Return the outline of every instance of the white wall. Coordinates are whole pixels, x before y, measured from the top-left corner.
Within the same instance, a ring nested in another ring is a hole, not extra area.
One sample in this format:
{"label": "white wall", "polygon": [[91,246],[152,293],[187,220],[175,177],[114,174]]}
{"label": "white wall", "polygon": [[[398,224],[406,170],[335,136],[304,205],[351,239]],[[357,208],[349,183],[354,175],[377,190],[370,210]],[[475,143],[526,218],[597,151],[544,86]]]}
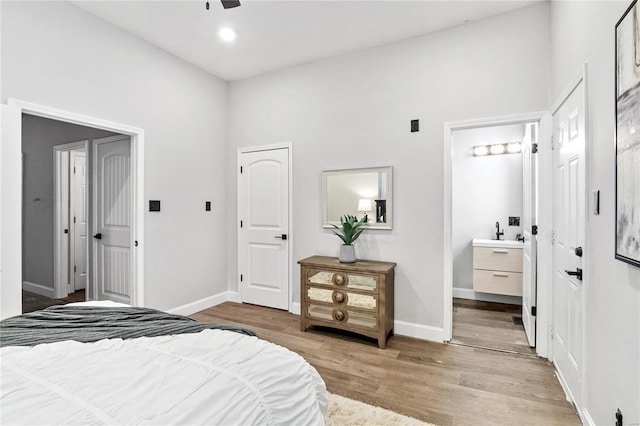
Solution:
{"label": "white wall", "polygon": [[496,239],[496,230],[495,223],[499,221],[500,229],[505,232],[501,239],[516,240],[516,234],[522,234],[522,226],[509,226],[509,216],[522,217],[523,204],[522,183],[522,154],[491,155],[478,157],[473,156],[473,146],[512,142],[522,142],[524,134],[524,124],[499,126],[460,130],[453,132],[452,143],[452,241],[453,263],[453,288],[473,289],[473,255],[472,238]]}
{"label": "white wall", "polygon": [[53,147],[57,145],[113,135],[113,133],[105,131],[23,114],[22,122],[23,182],[23,280],[54,290],[54,218]]}
{"label": "white wall", "polygon": [[[0,101],[15,98],[145,129],[145,198],[162,200],[162,213],[145,213],[145,233],[141,243],[145,245],[145,305],[162,309],[171,309],[227,290],[226,192],[227,165],[226,129],[228,84],[121,30],[66,2],[6,2],[2,1],[2,68]],[[213,201],[212,212],[204,212],[205,199]]]}
{"label": "white wall", "polygon": [[640,269],[614,259],[614,199],[614,166],[615,162],[614,139],[614,26],[631,2],[561,2],[551,2],[551,101],[555,100],[584,63],[588,63],[588,77],[587,110],[589,120],[588,133],[588,164],[587,191],[598,189],[601,197],[599,217],[589,213],[587,220],[587,234],[585,276],[589,277],[586,293],[586,398],[583,406],[595,424],[613,424],[615,410],[619,407],[624,415],[624,425],[640,423]]}
{"label": "white wall", "polygon": [[[366,231],[356,243],[357,257],[398,262],[395,281],[396,319],[441,330],[443,317],[443,122],[530,112],[546,109],[548,80],[548,4],[543,3],[507,14],[418,38],[265,75],[230,85],[230,149],[228,161],[235,164],[238,147],[293,141],[293,244],[295,261],[314,254],[338,256],[339,240],[321,226],[321,170],[384,166],[394,166],[394,215],[392,231]],[[228,178],[229,204],[229,281],[237,284],[236,172],[231,170]],[[410,119],[421,119],[420,133],[410,133]],[[296,267],[292,283],[299,284],[299,271]]]}

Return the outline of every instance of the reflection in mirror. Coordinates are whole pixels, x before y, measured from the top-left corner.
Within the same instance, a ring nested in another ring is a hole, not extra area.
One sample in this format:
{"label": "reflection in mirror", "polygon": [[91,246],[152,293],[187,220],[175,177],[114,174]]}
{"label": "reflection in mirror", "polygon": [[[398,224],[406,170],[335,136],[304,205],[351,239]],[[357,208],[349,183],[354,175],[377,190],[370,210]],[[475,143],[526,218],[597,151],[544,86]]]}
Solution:
{"label": "reflection in mirror", "polygon": [[347,214],[362,218],[366,213],[369,219],[368,228],[392,229],[392,167],[380,167],[376,168],[370,168],[322,171],[323,199],[323,226],[328,229],[332,224],[340,225],[340,217]]}

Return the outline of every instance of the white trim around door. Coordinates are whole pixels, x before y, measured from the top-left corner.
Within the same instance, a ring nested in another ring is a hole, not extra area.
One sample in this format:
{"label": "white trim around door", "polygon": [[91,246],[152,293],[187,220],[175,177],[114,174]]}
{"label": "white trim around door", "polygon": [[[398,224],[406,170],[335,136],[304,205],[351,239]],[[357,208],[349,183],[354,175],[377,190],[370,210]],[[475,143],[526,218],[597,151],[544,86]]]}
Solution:
{"label": "white trim around door", "polygon": [[[545,111],[539,112],[475,119],[444,123],[444,174],[443,178],[444,240],[443,248],[444,252],[443,315],[443,341],[450,341],[452,337],[453,317],[453,309],[452,305],[453,291],[452,217],[453,212],[452,201],[452,180],[453,166],[452,149],[453,131],[500,125],[522,124],[536,122],[540,123],[540,133],[539,142],[543,142],[547,136],[546,124],[549,114]],[[551,309],[550,298],[546,298],[551,291],[550,284],[541,282],[538,287],[538,314],[537,319],[539,328],[536,340],[536,350],[539,356],[546,357],[548,348],[548,327],[551,317]],[[539,149],[539,164],[550,163],[551,155],[549,149]],[[551,229],[551,224],[544,222],[543,218],[539,218],[538,229]],[[545,246],[539,241],[538,246],[540,250],[546,250]],[[540,192],[545,189],[541,185]],[[544,306],[540,303],[542,299]],[[539,264],[539,268],[544,266]]]}
{"label": "white trim around door", "polygon": [[[74,124],[96,128],[126,135],[131,136],[132,168],[131,172],[133,180],[132,193],[134,208],[134,214],[132,232],[132,239],[139,244],[133,251],[133,267],[132,298],[131,303],[136,306],[144,306],[144,172],[144,129],[124,124],[114,122],[17,99],[9,98],[7,103],[11,107],[20,111],[16,119],[21,120],[22,113]],[[21,235],[13,233],[11,238],[4,238],[2,250],[15,250],[19,253],[14,260],[17,264],[10,267],[20,269],[22,264]],[[5,146],[12,148],[7,152],[21,153],[21,138],[11,138],[3,141],[3,154],[5,154]],[[3,286],[22,286],[21,273],[19,275],[20,280],[12,280],[8,283],[3,275]],[[22,179],[11,179],[12,185],[22,194]],[[9,158],[5,161],[21,162],[20,158]],[[5,173],[2,169],[2,179],[5,180]],[[21,204],[19,208],[20,218],[22,214]]]}
{"label": "white trim around door", "polygon": [[[293,277],[293,270],[294,266],[293,257],[293,237],[294,235],[293,222],[293,146],[292,141],[274,144],[239,148],[237,152],[237,161],[236,174],[240,170],[242,154],[263,151],[287,149],[288,153],[288,235],[287,243],[288,245],[288,287],[289,291],[288,312],[299,314],[299,303],[294,304],[293,299],[294,292]],[[242,300],[242,289],[240,281],[240,272],[237,273],[236,283],[240,300]],[[237,237],[237,253],[238,257],[237,262],[238,268],[240,264],[240,235],[238,232]],[[237,213],[236,224],[240,223],[240,208],[239,197],[237,197]],[[240,182],[238,179],[237,184],[236,194],[239,194],[240,188]]]}

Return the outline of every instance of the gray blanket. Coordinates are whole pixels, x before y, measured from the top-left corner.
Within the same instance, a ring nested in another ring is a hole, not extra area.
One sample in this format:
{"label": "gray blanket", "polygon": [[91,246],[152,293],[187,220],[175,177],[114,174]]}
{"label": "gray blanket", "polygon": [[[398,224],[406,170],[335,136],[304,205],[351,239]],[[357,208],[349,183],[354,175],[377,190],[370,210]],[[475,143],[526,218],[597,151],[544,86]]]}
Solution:
{"label": "gray blanket", "polygon": [[252,330],[227,325],[199,323],[187,317],[175,315],[152,309],[133,307],[114,308],[109,307],[69,306],[60,305],[10,318],[0,321],[0,347],[9,346],[34,346],[38,344],[70,340],[82,342],[93,342],[104,339],[115,338],[127,339],[141,337],[151,337],[190,333],[196,333],[206,329],[219,329],[232,331],[251,336],[257,335]]}

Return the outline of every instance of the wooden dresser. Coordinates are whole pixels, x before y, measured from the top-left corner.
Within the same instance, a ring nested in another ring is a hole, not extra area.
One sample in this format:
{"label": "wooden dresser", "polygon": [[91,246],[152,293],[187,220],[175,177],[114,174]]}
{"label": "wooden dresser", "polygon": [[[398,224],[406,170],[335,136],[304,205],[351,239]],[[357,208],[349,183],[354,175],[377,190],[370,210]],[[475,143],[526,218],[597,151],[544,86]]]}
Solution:
{"label": "wooden dresser", "polygon": [[394,320],[394,269],[397,263],[359,260],[354,263],[340,263],[336,257],[313,256],[298,262],[301,266],[301,330],[305,331],[309,325],[316,325],[336,328],[353,332],[377,339],[379,348],[385,348],[387,337],[393,334]]}

